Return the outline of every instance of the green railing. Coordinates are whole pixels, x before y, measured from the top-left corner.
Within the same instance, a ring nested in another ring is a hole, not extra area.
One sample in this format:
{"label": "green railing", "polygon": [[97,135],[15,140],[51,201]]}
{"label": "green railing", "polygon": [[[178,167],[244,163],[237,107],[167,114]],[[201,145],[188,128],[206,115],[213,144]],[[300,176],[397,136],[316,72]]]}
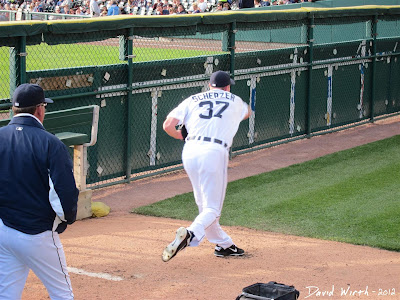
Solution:
{"label": "green railing", "polygon": [[[246,11],[178,16],[109,17],[73,21],[17,22],[0,24],[0,117],[9,117],[10,97],[15,87],[23,82],[39,83],[46,91],[46,95],[54,99],[55,103],[48,107],[49,111],[95,104],[100,106],[98,141],[88,152],[88,185],[94,188],[132,180],[165,172],[181,167],[181,153],[183,142],[168,137],[162,129],[162,124],[168,112],[189,95],[205,90],[211,73],[217,70],[229,71],[237,81],[231,90],[251,105],[253,112],[250,118],[241,124],[232,147],[233,155],[360,124],[400,112],[400,90],[399,33],[400,7],[377,6],[344,9],[323,9],[303,8],[286,11]],[[260,38],[274,30],[303,31],[304,42],[292,44],[264,41]],[[352,27],[353,31],[343,33],[343,40],[326,43],[324,34],[328,29],[338,38],[343,26]],[[258,39],[247,41],[236,39],[248,32],[258,32]]]}

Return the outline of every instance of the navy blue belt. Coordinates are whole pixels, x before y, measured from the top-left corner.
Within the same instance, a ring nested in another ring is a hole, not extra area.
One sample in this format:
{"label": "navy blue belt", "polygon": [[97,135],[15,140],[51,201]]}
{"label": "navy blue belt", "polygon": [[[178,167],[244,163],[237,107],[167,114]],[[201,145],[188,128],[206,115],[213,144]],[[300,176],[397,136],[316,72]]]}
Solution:
{"label": "navy blue belt", "polygon": [[195,136],[191,136],[186,138],[187,141],[194,140],[210,142],[213,142],[221,145],[225,147],[226,148],[228,147],[227,143],[225,143],[221,140],[214,138],[209,137]]}

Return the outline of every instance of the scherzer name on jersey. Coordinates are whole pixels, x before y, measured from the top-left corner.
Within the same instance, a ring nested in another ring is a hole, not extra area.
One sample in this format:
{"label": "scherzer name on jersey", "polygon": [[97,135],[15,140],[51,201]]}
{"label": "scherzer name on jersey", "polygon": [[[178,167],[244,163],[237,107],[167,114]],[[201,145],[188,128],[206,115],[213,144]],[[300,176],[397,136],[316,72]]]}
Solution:
{"label": "scherzer name on jersey", "polygon": [[232,101],[234,101],[235,97],[235,95],[229,92],[222,92],[224,93],[218,92],[214,92],[210,91],[210,92],[203,93],[201,94],[193,95],[192,98],[195,102],[200,101],[206,100],[221,99],[226,99]]}

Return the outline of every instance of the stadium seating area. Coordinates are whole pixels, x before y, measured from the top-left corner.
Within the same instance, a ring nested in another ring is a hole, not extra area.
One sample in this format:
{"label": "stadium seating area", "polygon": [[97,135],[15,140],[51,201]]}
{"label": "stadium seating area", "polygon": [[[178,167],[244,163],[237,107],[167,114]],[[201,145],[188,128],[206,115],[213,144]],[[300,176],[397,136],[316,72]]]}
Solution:
{"label": "stadium seating area", "polygon": [[[113,0],[99,0],[97,2],[101,12],[100,16],[106,16],[110,8],[113,4],[118,6],[117,14],[144,15],[180,14],[202,12],[212,12],[226,10],[243,8],[239,1],[246,1],[244,0],[204,0],[206,6],[205,10],[196,11],[192,8],[194,3],[202,2],[203,0]],[[21,10],[33,13],[51,13],[74,15],[91,16],[90,7],[90,0],[0,0],[0,10]],[[317,1],[315,0],[246,0],[256,7],[274,5],[285,5],[293,3],[312,1]],[[183,8],[179,9],[180,4]],[[223,3],[227,3],[224,7]],[[162,7],[157,9],[157,6]]]}

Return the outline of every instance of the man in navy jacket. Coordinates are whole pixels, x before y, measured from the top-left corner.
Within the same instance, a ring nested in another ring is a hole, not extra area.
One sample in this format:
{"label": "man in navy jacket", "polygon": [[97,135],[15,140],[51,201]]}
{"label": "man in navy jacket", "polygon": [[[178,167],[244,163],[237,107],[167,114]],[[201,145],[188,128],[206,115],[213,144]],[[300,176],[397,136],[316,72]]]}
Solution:
{"label": "man in navy jacket", "polygon": [[7,126],[0,128],[0,299],[20,299],[30,268],[36,274],[46,287],[51,299],[73,299],[73,295],[64,252],[58,234],[63,232],[69,224],[75,223],[79,193],[73,175],[72,162],[67,147],[54,135],[46,131],[42,124],[45,116],[46,105],[54,102],[50,99],[45,98],[43,89],[39,85],[29,84],[21,84],[15,91],[12,99],[14,116]]}

